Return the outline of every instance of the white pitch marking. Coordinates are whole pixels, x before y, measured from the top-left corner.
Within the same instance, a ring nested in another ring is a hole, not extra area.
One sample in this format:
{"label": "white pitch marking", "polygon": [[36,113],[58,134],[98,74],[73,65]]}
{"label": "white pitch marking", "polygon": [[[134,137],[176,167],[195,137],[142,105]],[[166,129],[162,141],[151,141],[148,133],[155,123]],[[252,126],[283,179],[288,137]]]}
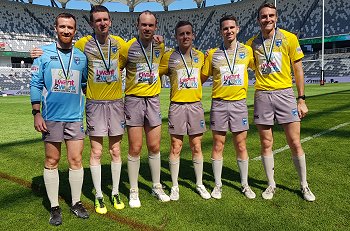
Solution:
{"label": "white pitch marking", "polygon": [[[301,140],[301,143],[303,143],[307,141],[309,141],[313,139],[321,136],[331,132],[340,128],[346,126],[350,124],[350,122],[345,123],[341,124],[340,124],[327,130],[316,134],[312,136],[306,137]],[[289,149],[289,146],[287,145],[283,147],[275,150],[273,151],[273,155],[274,155],[281,152]],[[261,156],[258,156],[252,159],[253,160],[261,160]]]}

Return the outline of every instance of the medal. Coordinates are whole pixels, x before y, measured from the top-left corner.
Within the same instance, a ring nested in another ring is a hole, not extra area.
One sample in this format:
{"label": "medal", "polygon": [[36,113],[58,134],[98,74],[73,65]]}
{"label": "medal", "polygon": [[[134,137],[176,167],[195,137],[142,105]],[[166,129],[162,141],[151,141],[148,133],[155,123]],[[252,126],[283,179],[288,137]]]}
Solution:
{"label": "medal", "polygon": [[[187,63],[184,57],[179,48],[178,49],[178,53],[179,53],[182,60],[184,64],[188,78],[188,79],[191,78],[191,77],[193,73],[193,65],[192,61],[193,61],[192,49],[190,50],[191,66],[191,70],[189,70]],[[185,86],[185,88],[191,88],[190,84],[188,82],[184,84]]]}
{"label": "medal", "polygon": [[65,91],[68,92],[70,91],[70,88],[69,83],[66,79],[65,87]]}
{"label": "medal", "polygon": [[59,60],[61,66],[65,79],[65,92],[69,92],[70,90],[69,81],[68,83],[69,77],[69,73],[71,68],[73,57],[74,50],[72,47],[71,49],[69,61],[67,71],[66,70],[65,65],[64,67],[63,61],[62,59],[59,51],[57,45],[56,46],[56,50]]}
{"label": "medal", "polygon": [[262,69],[262,73],[266,75],[270,74],[272,71],[271,67],[267,66]]}
{"label": "medal", "polygon": [[236,46],[234,51],[234,55],[232,61],[233,62],[230,62],[226,49],[224,45],[224,43],[222,43],[222,45],[225,57],[229,68],[232,75],[234,74],[234,67],[236,59],[236,58],[238,47],[239,42],[237,40],[236,42]]}
{"label": "medal", "polygon": [[152,71],[153,69],[153,42],[150,43],[151,47],[150,58],[148,58],[148,57],[142,43],[138,38],[137,40],[141,48],[143,54],[146,60],[147,66],[148,64],[149,72],[150,76],[148,82],[150,83],[148,84],[153,84],[154,80],[154,76]]}
{"label": "medal", "polygon": [[112,78],[109,74],[107,77],[106,75],[106,82],[108,83],[112,82]]}
{"label": "medal", "polygon": [[270,46],[269,52],[267,54],[267,50],[265,46],[265,41],[261,32],[261,36],[262,42],[264,54],[266,61],[266,66],[260,70],[263,72],[261,73],[267,75],[272,73],[272,70],[270,66],[271,64],[273,50],[276,34],[277,28],[275,28],[275,29],[272,40]]}
{"label": "medal", "polygon": [[106,82],[112,82],[112,78],[111,78],[109,70],[110,70],[111,64],[111,41],[108,36],[108,66],[106,60],[106,59],[101,48],[100,44],[94,35],[93,37],[97,46],[103,62],[106,69],[109,74],[110,75],[106,77]]}

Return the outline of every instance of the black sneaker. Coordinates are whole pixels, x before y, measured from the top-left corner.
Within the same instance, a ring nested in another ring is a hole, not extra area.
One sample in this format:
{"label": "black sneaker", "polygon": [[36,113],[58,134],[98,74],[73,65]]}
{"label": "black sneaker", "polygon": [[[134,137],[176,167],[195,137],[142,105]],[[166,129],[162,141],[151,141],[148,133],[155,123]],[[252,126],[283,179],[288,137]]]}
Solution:
{"label": "black sneaker", "polygon": [[62,224],[62,219],[61,208],[58,206],[54,207],[52,207],[50,211],[50,216],[49,223],[52,225],[57,226]]}
{"label": "black sneaker", "polygon": [[80,218],[86,219],[89,218],[89,215],[86,209],[81,202],[82,201],[78,201],[77,203],[70,208],[71,212],[75,215]]}

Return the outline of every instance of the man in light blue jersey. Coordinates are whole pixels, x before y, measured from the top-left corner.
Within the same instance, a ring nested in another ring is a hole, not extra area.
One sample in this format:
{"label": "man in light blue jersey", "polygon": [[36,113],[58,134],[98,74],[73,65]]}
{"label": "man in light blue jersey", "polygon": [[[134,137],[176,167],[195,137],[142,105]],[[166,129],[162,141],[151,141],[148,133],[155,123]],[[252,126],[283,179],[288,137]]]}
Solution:
{"label": "man in light blue jersey", "polygon": [[[34,117],[34,126],[37,131],[41,132],[45,147],[45,163],[43,176],[47,194],[51,204],[50,217],[49,223],[56,226],[62,224],[62,218],[61,211],[58,200],[59,182],[58,165],[61,154],[61,144],[64,140],[67,148],[67,157],[69,164],[69,180],[71,191],[72,203],[71,210],[73,214],[80,218],[88,218],[89,214],[81,203],[80,199],[84,173],[82,165],[82,158],[84,131],[82,122],[84,109],[84,97],[82,91],[82,87],[86,84],[87,66],[87,60],[85,55],[78,49],[72,47],[72,41],[76,31],[76,20],[73,15],[66,13],[61,13],[56,17],[54,26],[58,39],[57,43],[50,44],[42,47],[43,55],[34,60],[32,67],[32,78],[30,86],[30,90],[32,109],[32,113]],[[42,109],[40,112],[40,105],[42,105]]]}

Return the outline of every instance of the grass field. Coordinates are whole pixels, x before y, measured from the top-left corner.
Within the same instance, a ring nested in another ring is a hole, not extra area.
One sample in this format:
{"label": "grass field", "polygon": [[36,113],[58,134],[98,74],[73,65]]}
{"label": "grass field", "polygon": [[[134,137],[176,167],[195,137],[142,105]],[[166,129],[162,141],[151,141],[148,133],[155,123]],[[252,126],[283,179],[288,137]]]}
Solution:
{"label": "grass field", "polygon": [[[94,212],[93,205],[94,195],[89,167],[89,142],[85,139],[84,160],[85,173],[82,200],[91,214],[88,220],[78,219],[69,213],[70,195],[67,161],[64,151],[60,164],[60,202],[63,212],[63,224],[58,228],[48,225],[49,205],[42,177],[44,154],[43,144],[38,133],[34,131],[29,97],[0,97],[0,230],[117,230],[277,230],[350,230],[350,173],[349,169],[350,157],[350,84],[306,85],[306,91],[309,114],[302,122],[302,137],[304,149],[307,155],[308,179],[310,187],[316,196],[316,201],[312,203],[307,202],[302,199],[296,172],[290,156],[290,150],[280,150],[275,154],[275,179],[278,187],[275,197],[270,201],[263,200],[260,193],[266,188],[266,180],[261,161],[253,159],[259,156],[259,138],[252,119],[253,109],[253,89],[249,89],[249,99],[250,127],[247,144],[250,157],[249,174],[249,181],[258,198],[252,200],[246,199],[240,191],[239,173],[237,167],[230,134],[228,137],[224,153],[223,184],[223,198],[219,200],[212,199],[205,201],[195,192],[195,180],[187,138],[184,144],[179,177],[180,191],[180,200],[176,202],[161,203],[151,196],[151,184],[146,149],[142,155],[139,181],[141,208],[132,210],[127,206],[124,210],[116,211],[107,199],[108,215],[99,215]],[[171,180],[168,168],[169,138],[167,130],[167,110],[169,103],[169,89],[163,89],[161,96],[163,120],[161,152],[162,156],[162,169],[161,178],[168,194],[171,186]],[[210,157],[212,144],[211,132],[207,131],[203,137],[204,171],[204,183],[210,191],[214,186]],[[125,135],[122,147],[123,165],[120,189],[122,198],[127,205],[128,191],[129,187],[127,173],[127,140]],[[103,178],[103,190],[106,200],[111,192],[110,158],[106,148],[102,164]],[[286,146],[284,135],[280,127],[276,126],[274,134],[275,140],[274,149],[278,150]],[[211,88],[204,88],[203,103],[206,113],[207,125],[209,120],[210,98]]]}

